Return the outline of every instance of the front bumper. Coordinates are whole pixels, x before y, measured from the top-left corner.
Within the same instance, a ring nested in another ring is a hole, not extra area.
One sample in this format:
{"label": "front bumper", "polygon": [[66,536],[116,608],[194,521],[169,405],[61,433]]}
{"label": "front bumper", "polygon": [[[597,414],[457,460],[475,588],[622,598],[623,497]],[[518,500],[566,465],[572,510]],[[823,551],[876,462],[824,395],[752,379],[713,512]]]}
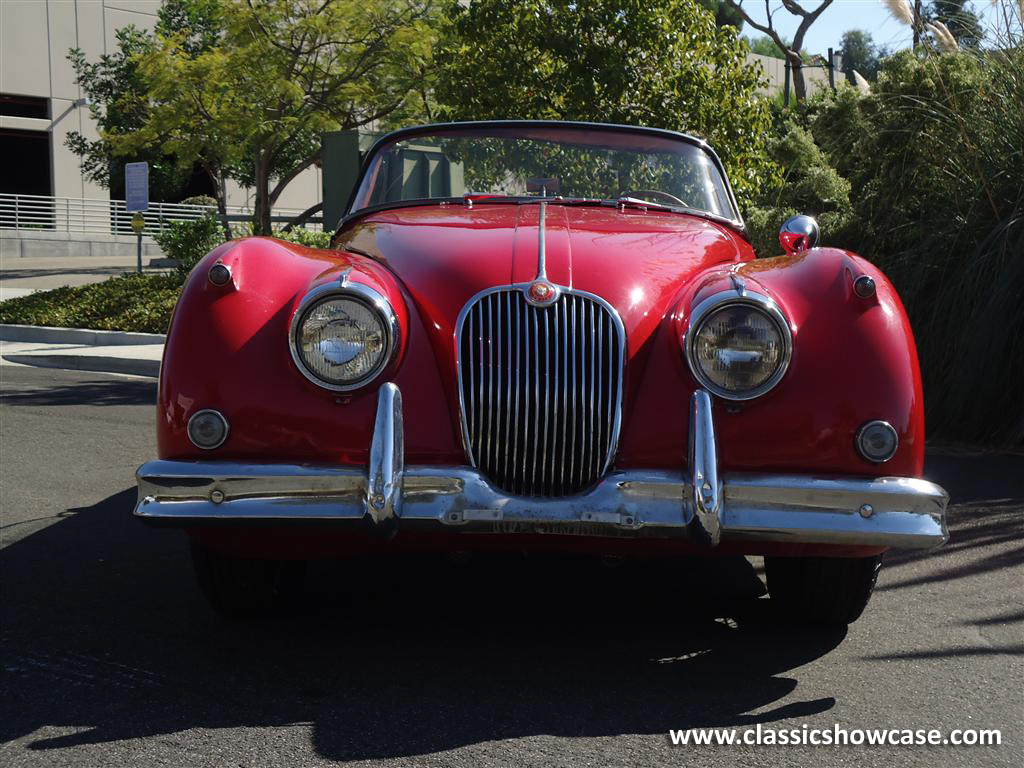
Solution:
{"label": "front bumper", "polygon": [[401,396],[394,384],[385,384],[380,391],[368,471],[330,466],[158,460],[146,463],[137,472],[139,495],[135,517],[187,526],[213,521],[327,521],[359,525],[366,519],[383,528],[430,528],[449,532],[554,533],[624,537],[688,537],[714,546],[721,540],[749,540],[790,543],[917,548],[940,546],[948,537],[944,519],[948,496],[941,487],[921,479],[893,477],[868,478],[728,473],[719,479],[710,395],[698,390],[692,401],[689,472],[657,470],[613,471],[587,492],[570,497],[546,499],[511,496],[495,488],[473,467],[404,466]]}

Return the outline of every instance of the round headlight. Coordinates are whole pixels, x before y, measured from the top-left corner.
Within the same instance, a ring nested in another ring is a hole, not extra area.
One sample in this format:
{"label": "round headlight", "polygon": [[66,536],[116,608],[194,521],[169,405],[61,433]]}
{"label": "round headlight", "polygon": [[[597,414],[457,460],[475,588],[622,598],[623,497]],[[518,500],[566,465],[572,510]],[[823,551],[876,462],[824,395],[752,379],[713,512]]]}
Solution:
{"label": "round headlight", "polygon": [[378,307],[362,296],[334,293],[315,300],[302,310],[294,329],[293,350],[300,368],[315,382],[330,389],[343,390],[353,389],[369,381],[382,369],[388,358],[392,343],[389,319],[384,317]]}
{"label": "round headlight", "polygon": [[773,388],[785,373],[791,350],[790,331],[782,314],[769,298],[748,294],[740,300],[730,293],[732,300],[713,297],[696,309],[687,346],[687,357],[691,370],[700,383],[714,394],[727,399],[744,400],[759,396]]}

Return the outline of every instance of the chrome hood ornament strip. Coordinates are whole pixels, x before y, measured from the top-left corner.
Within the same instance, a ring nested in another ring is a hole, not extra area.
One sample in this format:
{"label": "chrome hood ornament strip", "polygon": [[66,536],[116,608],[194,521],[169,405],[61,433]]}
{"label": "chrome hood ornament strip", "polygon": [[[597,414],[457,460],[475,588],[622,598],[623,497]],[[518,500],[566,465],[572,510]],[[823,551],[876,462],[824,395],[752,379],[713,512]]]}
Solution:
{"label": "chrome hood ornament strip", "polygon": [[547,203],[542,201],[539,206],[538,241],[538,264],[536,277],[524,289],[524,294],[528,302],[533,306],[542,307],[550,306],[556,302],[561,294],[562,289],[548,280],[546,272],[546,217]]}

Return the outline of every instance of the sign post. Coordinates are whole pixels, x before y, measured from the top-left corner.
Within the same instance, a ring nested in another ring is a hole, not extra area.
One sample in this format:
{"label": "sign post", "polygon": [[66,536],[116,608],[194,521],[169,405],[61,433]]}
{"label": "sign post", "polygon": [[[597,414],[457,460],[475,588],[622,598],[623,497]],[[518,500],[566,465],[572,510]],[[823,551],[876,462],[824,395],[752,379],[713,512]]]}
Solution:
{"label": "sign post", "polygon": [[126,211],[135,214],[132,219],[131,226],[137,237],[137,272],[142,274],[142,232],[146,223],[141,212],[148,210],[149,195],[148,178],[148,162],[125,163],[125,185]]}

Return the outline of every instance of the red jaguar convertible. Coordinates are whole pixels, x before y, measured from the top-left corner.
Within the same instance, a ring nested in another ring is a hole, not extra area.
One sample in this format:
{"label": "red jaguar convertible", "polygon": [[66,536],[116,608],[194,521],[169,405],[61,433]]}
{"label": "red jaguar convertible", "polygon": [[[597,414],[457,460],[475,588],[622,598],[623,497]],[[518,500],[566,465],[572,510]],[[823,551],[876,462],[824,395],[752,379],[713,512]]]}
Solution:
{"label": "red jaguar convertible", "polygon": [[704,141],[667,130],[568,122],[504,121],[420,126],[383,136],[369,152],[329,250],[313,250],[266,237],[236,240],[216,248],[194,269],[173,316],[163,360],[157,414],[158,458],[139,468],[137,518],[188,529],[199,583],[216,607],[256,611],[288,598],[303,560],[354,552],[552,550],[638,555],[705,552],[765,556],[768,593],[783,614],[805,621],[844,623],[856,620],[870,597],[885,549],[934,547],[945,542],[946,492],[922,478],[924,443],[922,389],[914,342],[902,304],[887,279],[871,264],[844,250],[816,247],[818,225],[806,216],[785,222],[780,237],[785,255],[757,260],[721,162]]}

